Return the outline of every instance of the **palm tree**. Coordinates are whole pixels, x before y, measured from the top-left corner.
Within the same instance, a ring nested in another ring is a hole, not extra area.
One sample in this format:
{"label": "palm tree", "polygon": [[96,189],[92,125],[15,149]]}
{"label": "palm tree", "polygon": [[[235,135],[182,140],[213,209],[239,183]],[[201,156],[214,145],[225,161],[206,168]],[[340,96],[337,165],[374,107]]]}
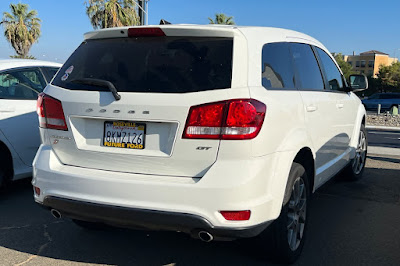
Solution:
{"label": "palm tree", "polygon": [[6,38],[10,43],[14,49],[17,55],[12,57],[21,58],[29,58],[28,54],[31,47],[35,42],[37,42],[41,32],[40,30],[41,24],[40,25],[41,20],[37,16],[37,10],[29,10],[29,6],[26,4],[19,3],[17,4],[10,4],[11,13],[4,12],[2,21],[0,22],[3,26],[5,31],[4,33]]}
{"label": "palm tree", "polygon": [[136,11],[137,7],[136,0],[89,0],[85,2],[86,6],[86,13],[90,19],[92,25],[94,29],[136,25],[140,24],[139,18]]}
{"label": "palm tree", "polygon": [[215,17],[214,21],[213,19],[209,17],[209,24],[220,24],[231,25],[235,25],[235,23],[232,16],[229,17],[223,13],[217,13],[216,15],[215,13]]}

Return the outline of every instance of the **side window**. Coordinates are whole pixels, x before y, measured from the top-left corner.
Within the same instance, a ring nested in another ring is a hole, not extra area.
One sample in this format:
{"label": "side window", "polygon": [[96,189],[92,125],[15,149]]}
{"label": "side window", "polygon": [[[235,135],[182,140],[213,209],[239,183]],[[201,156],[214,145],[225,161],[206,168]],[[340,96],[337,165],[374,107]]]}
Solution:
{"label": "side window", "polygon": [[313,52],[310,46],[306,44],[295,43],[291,43],[290,47],[291,47],[292,54],[294,59],[294,63],[298,73],[299,88],[303,90],[324,90],[324,85],[321,73],[317,61]]}
{"label": "side window", "polygon": [[335,64],[326,52],[321,49],[317,47],[316,46],[316,50],[319,56],[321,61],[322,67],[324,69],[329,86],[330,90],[335,90],[335,91],[339,90],[343,90],[343,81],[342,76],[340,72]]}
{"label": "side window", "polygon": [[0,73],[0,98],[7,99],[37,99],[37,94],[43,91],[43,90],[46,85],[46,83],[38,67],[33,69],[27,69],[11,71]]}
{"label": "side window", "polygon": [[262,85],[266,88],[295,88],[294,83],[294,75],[292,58],[290,54],[289,45],[288,43],[271,43],[263,46],[262,53]]}
{"label": "side window", "polygon": [[58,72],[59,68],[49,67],[43,67],[41,68],[45,76],[48,83],[52,80],[56,73]]}

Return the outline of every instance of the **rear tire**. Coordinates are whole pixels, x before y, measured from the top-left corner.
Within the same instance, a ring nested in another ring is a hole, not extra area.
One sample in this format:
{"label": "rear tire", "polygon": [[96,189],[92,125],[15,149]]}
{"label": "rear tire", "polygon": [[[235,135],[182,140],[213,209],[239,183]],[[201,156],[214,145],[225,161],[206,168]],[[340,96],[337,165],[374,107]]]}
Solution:
{"label": "rear tire", "polygon": [[343,173],[344,177],[348,180],[353,181],[359,180],[361,178],[364,171],[365,166],[367,158],[368,142],[367,133],[364,125],[362,123],[360,130],[357,146],[356,150],[356,154],[355,158],[353,158],[344,170]]}
{"label": "rear tire", "polygon": [[291,168],[284,198],[283,205],[280,216],[274,221],[270,227],[260,234],[259,240],[263,253],[277,262],[282,263],[294,263],[300,255],[304,245],[307,229],[310,195],[310,189],[307,174],[303,166],[294,162]]}
{"label": "rear tire", "polygon": [[0,150],[0,190],[5,190],[5,189],[11,182],[13,174],[12,167],[12,161],[8,154],[4,150]]}
{"label": "rear tire", "polygon": [[3,190],[7,182],[6,183],[7,178],[7,174],[6,176],[4,169],[0,168],[0,190]]}

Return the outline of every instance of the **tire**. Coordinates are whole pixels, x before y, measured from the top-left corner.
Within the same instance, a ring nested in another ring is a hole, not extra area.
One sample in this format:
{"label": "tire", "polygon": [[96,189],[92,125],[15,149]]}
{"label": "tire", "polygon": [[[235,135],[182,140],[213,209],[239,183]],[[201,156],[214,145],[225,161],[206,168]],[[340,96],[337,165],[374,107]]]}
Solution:
{"label": "tire", "polygon": [[5,191],[8,185],[10,185],[11,181],[9,170],[4,167],[5,166],[0,164],[0,191]]}
{"label": "tire", "polygon": [[285,192],[282,210],[280,215],[276,221],[259,236],[259,243],[261,249],[265,254],[276,262],[281,263],[291,263],[295,262],[302,252],[306,236],[309,212],[310,190],[308,178],[305,170],[303,166],[294,162],[291,168]]}
{"label": "tire", "polygon": [[355,181],[360,179],[361,178],[364,171],[365,166],[367,157],[368,143],[367,133],[364,125],[362,123],[360,130],[358,141],[355,158],[352,159],[346,167],[343,173],[344,178],[351,181]]}
{"label": "tire", "polygon": [[93,222],[84,221],[80,220],[72,219],[73,222],[78,226],[86,230],[96,231],[103,230],[107,228],[108,227],[104,224]]}
{"label": "tire", "polygon": [[3,190],[5,188],[7,177],[5,173],[4,169],[0,168],[0,190]]}

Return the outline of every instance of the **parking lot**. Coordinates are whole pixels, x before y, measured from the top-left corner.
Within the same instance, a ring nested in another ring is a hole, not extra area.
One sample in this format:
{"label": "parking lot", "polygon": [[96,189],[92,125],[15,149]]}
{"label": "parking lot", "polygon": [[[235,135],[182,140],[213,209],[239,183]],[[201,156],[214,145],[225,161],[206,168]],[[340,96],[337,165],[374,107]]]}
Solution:
{"label": "parking lot", "polygon": [[[67,219],[55,220],[50,213],[42,209],[33,202],[31,186],[28,181],[14,183],[7,193],[0,196],[0,265],[136,265],[265,265],[264,261],[253,254],[249,249],[246,242],[220,242],[204,243],[179,233],[167,232],[149,232],[118,229],[110,229],[103,231],[86,231],[76,226]],[[400,198],[400,158],[369,156],[363,179],[356,182],[350,183],[337,178],[325,185],[315,194],[311,209],[310,232],[304,251],[296,265],[398,265],[400,261]]]}

